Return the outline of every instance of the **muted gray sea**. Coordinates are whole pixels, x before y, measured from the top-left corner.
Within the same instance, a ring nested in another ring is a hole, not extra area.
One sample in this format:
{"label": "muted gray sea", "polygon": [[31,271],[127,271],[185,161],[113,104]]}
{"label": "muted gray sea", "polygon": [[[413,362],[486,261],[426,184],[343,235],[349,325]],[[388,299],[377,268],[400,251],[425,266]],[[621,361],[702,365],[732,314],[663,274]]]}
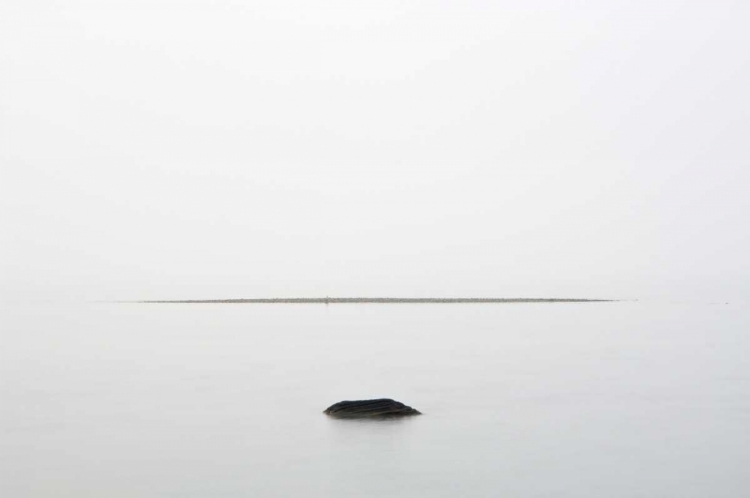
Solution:
{"label": "muted gray sea", "polygon": [[[81,497],[551,497],[740,497],[750,493],[750,308],[747,304],[639,302],[608,303],[438,304],[33,304],[0,306],[0,496],[8,498]],[[320,412],[338,400],[389,396],[421,410],[422,416],[378,422],[329,419]]]}

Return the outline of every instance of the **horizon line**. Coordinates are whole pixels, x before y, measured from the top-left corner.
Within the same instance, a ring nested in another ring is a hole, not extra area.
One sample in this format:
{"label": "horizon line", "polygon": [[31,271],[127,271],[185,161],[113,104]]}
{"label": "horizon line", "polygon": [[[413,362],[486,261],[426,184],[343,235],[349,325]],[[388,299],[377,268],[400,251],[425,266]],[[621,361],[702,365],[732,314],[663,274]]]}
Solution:
{"label": "horizon line", "polygon": [[621,300],[613,299],[567,298],[504,298],[482,297],[420,297],[416,298],[400,297],[316,297],[310,298],[293,297],[289,298],[246,298],[212,299],[159,300],[120,301],[119,302],[149,304],[345,304],[368,303],[376,304],[441,303],[564,303],[589,302],[617,302]]}

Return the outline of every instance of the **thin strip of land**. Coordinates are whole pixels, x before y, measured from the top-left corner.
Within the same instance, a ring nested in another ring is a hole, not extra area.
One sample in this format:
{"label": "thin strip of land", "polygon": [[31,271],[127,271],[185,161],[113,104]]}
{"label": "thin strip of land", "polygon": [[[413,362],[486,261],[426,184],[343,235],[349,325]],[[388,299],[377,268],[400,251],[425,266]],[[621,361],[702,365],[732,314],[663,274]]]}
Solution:
{"label": "thin strip of land", "polygon": [[458,297],[450,298],[431,297],[421,298],[381,297],[319,297],[317,298],[258,298],[183,300],[155,300],[135,301],[139,303],[164,304],[429,304],[433,303],[446,304],[473,303],[481,304],[486,303],[570,303],[593,302],[614,302],[618,300],[602,299],[552,298],[465,298]]}

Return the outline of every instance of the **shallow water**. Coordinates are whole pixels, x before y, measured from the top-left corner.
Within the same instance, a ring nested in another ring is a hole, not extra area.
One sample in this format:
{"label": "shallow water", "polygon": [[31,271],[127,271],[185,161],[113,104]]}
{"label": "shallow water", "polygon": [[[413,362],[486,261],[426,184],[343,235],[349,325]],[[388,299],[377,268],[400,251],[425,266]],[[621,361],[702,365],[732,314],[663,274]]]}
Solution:
{"label": "shallow water", "polygon": [[[741,496],[750,490],[750,363],[750,310],[745,304],[625,303],[346,305],[242,305],[112,304],[3,306],[0,310],[0,497],[246,497],[250,496],[367,497],[526,497]],[[330,419],[320,412],[337,400],[389,396],[421,410],[425,415],[381,422]]]}

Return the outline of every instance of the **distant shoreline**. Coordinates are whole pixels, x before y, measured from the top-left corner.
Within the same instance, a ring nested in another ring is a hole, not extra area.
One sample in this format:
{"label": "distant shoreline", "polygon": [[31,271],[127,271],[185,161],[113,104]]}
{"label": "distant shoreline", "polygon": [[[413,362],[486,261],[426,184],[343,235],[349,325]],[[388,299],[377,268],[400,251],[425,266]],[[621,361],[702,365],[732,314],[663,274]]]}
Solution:
{"label": "distant shoreline", "polygon": [[428,304],[432,303],[447,304],[472,303],[478,304],[487,303],[571,303],[594,302],[615,302],[619,300],[603,299],[546,298],[438,298],[434,297],[422,298],[375,297],[326,297],[322,298],[266,298],[244,299],[218,299],[196,300],[156,300],[128,301],[132,303],[153,304],[364,304]]}

